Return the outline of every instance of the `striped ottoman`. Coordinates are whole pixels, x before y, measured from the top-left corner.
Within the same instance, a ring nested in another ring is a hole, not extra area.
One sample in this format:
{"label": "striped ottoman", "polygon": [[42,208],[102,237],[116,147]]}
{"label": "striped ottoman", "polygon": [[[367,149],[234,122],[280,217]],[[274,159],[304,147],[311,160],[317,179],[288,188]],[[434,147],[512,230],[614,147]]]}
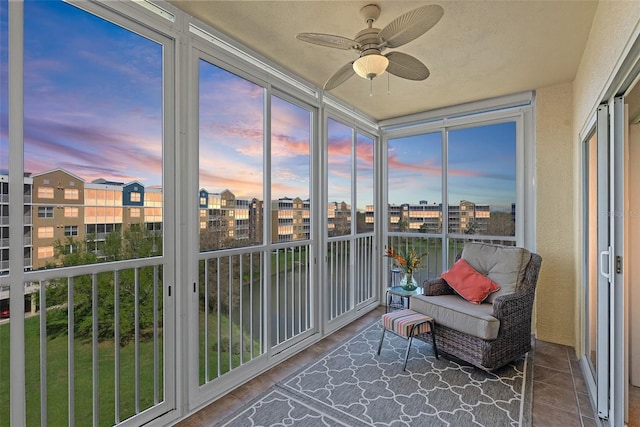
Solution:
{"label": "striped ottoman", "polygon": [[436,358],[439,358],[434,333],[434,321],[431,317],[421,314],[409,309],[403,309],[387,313],[382,316],[381,321],[383,329],[378,348],[377,354],[380,354],[385,332],[389,331],[405,338],[408,339],[407,347],[404,360],[403,371],[405,370],[412,341],[414,337],[423,334],[430,333],[432,338],[433,347]]}

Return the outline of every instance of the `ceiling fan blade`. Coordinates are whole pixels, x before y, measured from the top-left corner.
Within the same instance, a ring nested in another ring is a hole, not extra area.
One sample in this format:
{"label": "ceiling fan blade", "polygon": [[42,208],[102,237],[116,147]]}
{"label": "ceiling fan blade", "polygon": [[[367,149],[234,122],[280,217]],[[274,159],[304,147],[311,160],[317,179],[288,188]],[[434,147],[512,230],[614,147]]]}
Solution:
{"label": "ceiling fan blade", "polygon": [[343,83],[356,73],[353,69],[353,62],[349,62],[339,69],[325,84],[323,90],[331,90]]}
{"label": "ceiling fan blade", "polygon": [[299,40],[310,43],[327,47],[345,50],[355,49],[359,48],[359,44],[355,41],[348,38],[335,35],[316,33],[300,33],[295,36]]}
{"label": "ceiling fan blade", "polygon": [[424,80],[429,77],[430,72],[424,64],[413,56],[399,52],[391,52],[385,55],[389,61],[386,71],[399,77],[412,80]]}
{"label": "ceiling fan blade", "polygon": [[381,41],[380,47],[387,47],[394,48],[405,44],[420,36],[433,27],[442,17],[444,13],[444,9],[438,5],[430,5],[417,8],[402,15],[395,19],[379,32],[378,36]]}

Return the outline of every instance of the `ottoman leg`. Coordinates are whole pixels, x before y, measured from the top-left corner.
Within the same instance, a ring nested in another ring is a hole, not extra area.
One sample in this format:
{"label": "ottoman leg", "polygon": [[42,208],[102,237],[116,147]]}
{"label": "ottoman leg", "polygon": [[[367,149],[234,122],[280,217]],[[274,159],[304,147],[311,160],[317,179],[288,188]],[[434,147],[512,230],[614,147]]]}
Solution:
{"label": "ottoman leg", "polygon": [[412,342],[414,331],[416,324],[412,325],[410,331],[409,330],[408,342],[404,360],[403,369],[403,371],[406,371],[406,367],[408,359],[410,349]]}

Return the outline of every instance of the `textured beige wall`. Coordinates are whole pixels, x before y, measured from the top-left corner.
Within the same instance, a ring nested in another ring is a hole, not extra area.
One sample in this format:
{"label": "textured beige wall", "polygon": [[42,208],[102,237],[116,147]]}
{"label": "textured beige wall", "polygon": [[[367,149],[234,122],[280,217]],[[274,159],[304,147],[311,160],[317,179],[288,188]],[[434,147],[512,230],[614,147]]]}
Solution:
{"label": "textured beige wall", "polygon": [[574,346],[580,352],[583,334],[581,320],[582,316],[581,263],[582,232],[580,224],[581,218],[581,143],[579,135],[591,118],[626,55],[640,23],[640,1],[600,1],[596,12],[588,41],[574,82],[536,89],[536,159],[537,235],[536,248],[543,258],[543,266],[540,274],[536,299],[536,334],[539,339]]}
{"label": "textured beige wall", "polygon": [[640,22],[640,1],[600,1],[594,19],[590,33],[574,83],[574,135],[578,135],[595,111],[595,107],[599,104],[615,73],[624,59]]}
{"label": "textured beige wall", "polygon": [[536,166],[537,186],[536,190],[537,210],[536,250],[543,258],[536,294],[536,335],[538,339],[574,346],[575,342],[575,323],[574,325],[576,272],[574,252],[574,219],[576,215],[573,193],[575,187],[573,161],[573,103],[572,82],[536,90]]}
{"label": "textured beige wall", "polygon": [[588,42],[583,53],[582,60],[573,85],[573,143],[574,185],[572,197],[577,208],[574,213],[574,265],[576,266],[574,292],[576,307],[574,319],[577,355],[584,353],[584,310],[583,306],[584,298],[582,287],[581,263],[584,232],[581,228],[581,209],[582,201],[580,175],[581,143],[579,136],[584,131],[594,115],[598,104],[602,102],[605,93],[611,85],[613,78],[619,69],[638,33],[640,22],[640,1],[600,1],[593,22]]}

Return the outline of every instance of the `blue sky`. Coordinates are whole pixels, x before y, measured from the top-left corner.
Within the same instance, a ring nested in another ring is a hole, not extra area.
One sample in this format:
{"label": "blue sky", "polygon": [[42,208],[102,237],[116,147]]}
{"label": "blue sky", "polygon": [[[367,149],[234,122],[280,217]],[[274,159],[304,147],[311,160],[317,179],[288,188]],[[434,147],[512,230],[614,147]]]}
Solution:
{"label": "blue sky", "polygon": [[[462,199],[481,204],[490,204],[492,210],[510,210],[516,194],[516,173],[515,169],[516,149],[516,126],[514,121],[499,124],[453,130],[448,132],[448,159],[447,172],[449,204],[458,204]],[[436,132],[390,140],[388,153],[389,173],[389,202],[394,204],[426,202],[430,204],[442,204],[442,137],[440,132]]]}
{"label": "blue sky", "polygon": [[148,186],[162,186],[162,47],[157,43],[120,28],[69,5],[50,1],[26,1],[25,6],[25,43],[24,64],[25,104],[25,171],[35,173],[57,167],[61,167],[89,181],[101,177],[111,180],[126,182],[137,180]]}
{"label": "blue sky", "polygon": [[[59,166],[89,181],[100,177],[125,182],[137,180],[148,186],[162,186],[162,45],[68,5],[55,1],[26,1],[25,9],[25,170],[36,174]],[[199,130],[200,186],[215,193],[228,189],[241,198],[263,198],[264,132],[264,90],[257,85],[204,61],[200,61],[200,118]],[[455,204],[464,199],[479,203],[488,203],[495,209],[508,209],[515,200],[515,127],[512,123],[449,131],[448,164],[449,203]],[[310,151],[310,115],[308,111],[285,100],[273,97],[271,131],[272,197],[309,197]],[[442,201],[442,156],[440,132],[392,140],[389,144],[389,203],[418,203],[421,199],[436,204]],[[350,184],[352,157],[350,128],[333,121],[330,125],[328,146],[329,200],[352,202]],[[373,148],[368,138],[358,134],[358,208],[371,203],[373,191]],[[7,97],[4,89],[0,95],[0,167],[6,169],[7,159],[6,113]],[[2,1],[4,25],[0,24],[0,82],[6,89],[6,2]]]}

